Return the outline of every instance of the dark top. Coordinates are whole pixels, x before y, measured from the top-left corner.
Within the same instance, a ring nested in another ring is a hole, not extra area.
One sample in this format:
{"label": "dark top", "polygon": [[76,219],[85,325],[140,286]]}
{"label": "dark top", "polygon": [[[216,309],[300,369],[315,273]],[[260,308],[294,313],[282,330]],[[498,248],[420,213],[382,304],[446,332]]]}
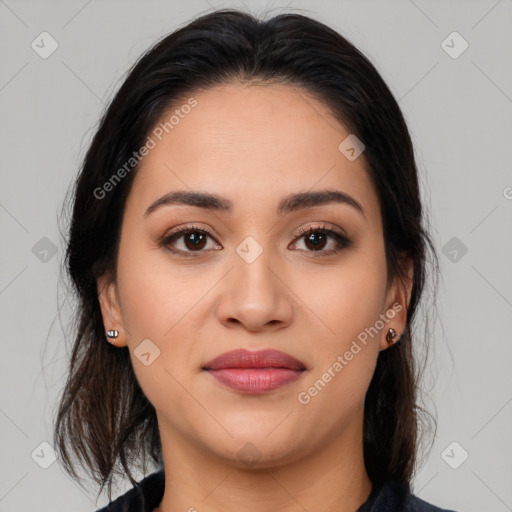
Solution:
{"label": "dark top", "polygon": [[[367,500],[356,512],[455,512],[446,509],[442,509],[432,505],[407,492],[399,485],[390,482],[372,490]],[[131,489],[111,503],[96,512],[152,512],[161,502],[164,492],[165,481],[164,470],[160,470],[149,475],[137,483],[137,487]]]}

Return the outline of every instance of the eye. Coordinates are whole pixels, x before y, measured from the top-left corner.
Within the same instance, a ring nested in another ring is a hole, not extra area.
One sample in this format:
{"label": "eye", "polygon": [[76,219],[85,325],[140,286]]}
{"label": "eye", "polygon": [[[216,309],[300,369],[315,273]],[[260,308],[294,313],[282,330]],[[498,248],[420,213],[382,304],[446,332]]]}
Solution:
{"label": "eye", "polygon": [[[212,235],[207,231],[192,225],[190,225],[166,235],[159,243],[160,247],[165,247],[172,252],[180,256],[196,256],[194,253],[204,252],[205,247],[207,246],[208,238],[213,239]],[[176,247],[177,245],[181,247]]]}
{"label": "eye", "polygon": [[[324,225],[324,226],[304,228],[300,230],[296,240],[303,241],[306,249],[300,249],[309,252],[317,252],[322,256],[332,255],[338,253],[352,245],[352,241],[342,233]],[[325,247],[329,245],[329,239],[331,239],[331,248],[326,250]],[[296,245],[298,242],[294,242]]]}
{"label": "eye", "polygon": [[[292,245],[297,245],[299,241],[303,241],[306,248],[301,250],[308,252],[314,252],[321,256],[327,256],[336,254],[351,246],[352,242],[347,236],[333,228],[324,225],[317,227],[311,227],[300,229]],[[213,236],[207,231],[194,225],[190,225],[173,232],[165,236],[160,240],[159,245],[167,249],[178,256],[189,257],[195,257],[208,248],[208,238],[214,240]],[[324,249],[329,246],[329,241],[332,247],[326,250]],[[214,250],[218,250],[222,247],[218,245]]]}

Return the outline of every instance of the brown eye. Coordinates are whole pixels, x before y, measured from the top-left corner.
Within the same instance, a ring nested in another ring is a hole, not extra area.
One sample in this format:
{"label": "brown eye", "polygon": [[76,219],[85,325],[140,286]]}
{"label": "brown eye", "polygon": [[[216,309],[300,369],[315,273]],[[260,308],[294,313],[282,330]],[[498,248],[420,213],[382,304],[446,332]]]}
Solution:
{"label": "brown eye", "polygon": [[317,232],[306,235],[304,239],[306,246],[312,250],[320,250],[324,248],[328,240],[328,235],[322,232],[317,231]]}
{"label": "brown eye", "polygon": [[174,232],[166,236],[160,241],[159,245],[166,248],[172,252],[181,256],[195,256],[204,251],[207,246],[209,237],[213,240],[213,237],[205,230],[191,226],[187,227]]}
{"label": "brown eye", "polygon": [[[327,227],[312,227],[301,231],[296,240],[299,241],[303,240],[306,248],[305,252],[317,252],[319,256],[332,255],[338,253],[342,250],[351,246],[353,242],[347,237],[345,235]],[[332,239],[331,248],[326,250],[325,249],[329,244]],[[299,242],[295,242],[294,245],[298,243]]]}
{"label": "brown eye", "polygon": [[207,235],[199,232],[188,232],[187,234],[183,235],[184,243],[187,248],[191,250],[199,249],[203,249],[206,244],[206,239]]}

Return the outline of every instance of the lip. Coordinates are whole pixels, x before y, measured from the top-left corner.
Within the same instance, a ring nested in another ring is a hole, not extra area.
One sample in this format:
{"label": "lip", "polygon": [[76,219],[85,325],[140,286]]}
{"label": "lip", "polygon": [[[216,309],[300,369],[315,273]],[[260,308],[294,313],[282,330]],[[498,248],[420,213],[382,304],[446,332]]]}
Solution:
{"label": "lip", "polygon": [[224,353],[205,364],[202,368],[222,384],[238,391],[254,394],[260,394],[274,390],[294,381],[301,377],[306,368],[304,364],[292,356],[283,352],[272,350],[249,351],[244,349],[239,349]]}
{"label": "lip", "polygon": [[290,355],[280,351],[269,349],[257,351],[251,351],[244,349],[238,349],[226,352],[218,356],[204,365],[203,368],[207,370],[217,370],[229,368],[249,369],[252,368],[282,368],[294,370],[305,370],[306,368],[302,362]]}

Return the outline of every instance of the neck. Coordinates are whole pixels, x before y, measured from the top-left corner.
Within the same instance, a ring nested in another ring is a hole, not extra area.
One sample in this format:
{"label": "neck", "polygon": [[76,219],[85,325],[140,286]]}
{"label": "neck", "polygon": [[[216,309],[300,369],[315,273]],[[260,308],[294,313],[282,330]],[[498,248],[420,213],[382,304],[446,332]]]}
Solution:
{"label": "neck", "polygon": [[372,486],[364,465],[361,430],[356,428],[341,437],[339,436],[320,447],[316,447],[308,454],[284,465],[274,461],[269,461],[256,467],[240,467],[240,463],[222,459],[217,455],[206,452],[205,448],[190,444],[170,431],[160,428],[165,472],[165,491],[160,505],[154,512],[188,511],[193,512],[222,512],[226,510],[243,510],[247,512],[265,512],[269,510],[278,510],[282,512],[295,512],[305,510],[335,510],[339,512],[354,512],[366,501],[371,491]]}

